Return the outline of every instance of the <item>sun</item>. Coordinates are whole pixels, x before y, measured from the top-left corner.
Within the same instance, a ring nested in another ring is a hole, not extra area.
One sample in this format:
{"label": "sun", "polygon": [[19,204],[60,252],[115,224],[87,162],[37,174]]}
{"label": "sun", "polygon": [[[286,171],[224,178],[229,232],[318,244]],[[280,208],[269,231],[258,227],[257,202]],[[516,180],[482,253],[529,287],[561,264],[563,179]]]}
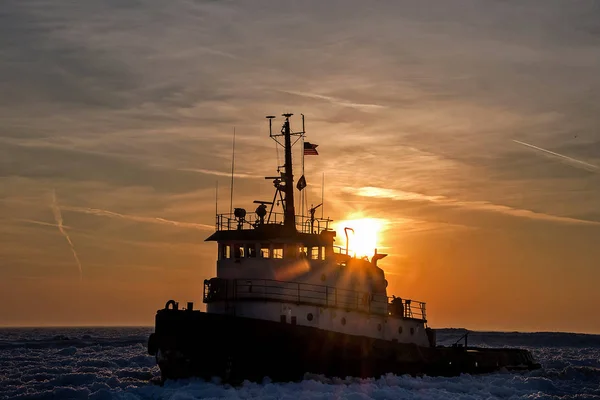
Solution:
{"label": "sun", "polygon": [[373,255],[376,248],[381,245],[380,241],[385,224],[385,220],[373,218],[360,218],[356,219],[341,220],[334,224],[334,228],[337,233],[336,241],[341,248],[345,249],[346,245],[346,235],[343,228],[350,228],[353,230],[348,230],[348,254],[358,257],[368,256],[369,257]]}

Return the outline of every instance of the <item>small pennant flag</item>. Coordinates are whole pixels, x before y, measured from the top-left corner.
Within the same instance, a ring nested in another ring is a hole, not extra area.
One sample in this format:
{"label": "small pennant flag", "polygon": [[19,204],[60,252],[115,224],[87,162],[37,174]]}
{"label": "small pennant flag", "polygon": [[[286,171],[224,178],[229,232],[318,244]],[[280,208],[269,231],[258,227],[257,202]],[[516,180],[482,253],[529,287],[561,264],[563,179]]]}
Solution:
{"label": "small pennant flag", "polygon": [[304,155],[318,155],[318,153],[316,149],[318,146],[318,145],[310,143],[311,142],[304,142]]}
{"label": "small pennant flag", "polygon": [[299,191],[302,191],[307,185],[304,175],[302,175],[299,179],[296,186]]}

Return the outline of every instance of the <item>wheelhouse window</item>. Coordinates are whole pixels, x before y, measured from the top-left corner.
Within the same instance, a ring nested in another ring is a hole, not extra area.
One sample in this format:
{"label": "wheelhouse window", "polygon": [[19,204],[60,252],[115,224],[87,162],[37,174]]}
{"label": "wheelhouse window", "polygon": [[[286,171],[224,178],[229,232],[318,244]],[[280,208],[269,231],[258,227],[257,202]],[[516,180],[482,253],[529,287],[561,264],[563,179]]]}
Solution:
{"label": "wheelhouse window", "polygon": [[256,249],[255,244],[248,244],[246,247],[246,251],[247,257],[251,258],[255,258],[256,256]]}
{"label": "wheelhouse window", "polygon": [[298,258],[305,259],[308,257],[308,248],[305,246],[300,246],[298,249]]}
{"label": "wheelhouse window", "polygon": [[270,258],[270,245],[268,244],[262,244],[260,250],[260,254],[262,258]]}
{"label": "wheelhouse window", "polygon": [[273,245],[273,251],[272,258],[280,259],[283,258],[283,245],[281,244],[277,244]]}
{"label": "wheelhouse window", "polygon": [[321,260],[325,260],[326,256],[326,248],[325,246],[321,246],[320,249],[321,249],[320,254],[320,258]]}
{"label": "wheelhouse window", "polygon": [[233,249],[234,257],[237,258],[244,258],[245,256],[245,249],[243,245],[239,244],[235,244],[234,246],[233,244]]}
{"label": "wheelhouse window", "polygon": [[319,260],[320,258],[319,249],[321,248],[317,247],[311,247],[310,258],[314,260]]}
{"label": "wheelhouse window", "polygon": [[220,246],[219,259],[227,259],[231,258],[231,246],[229,245],[221,244]]}

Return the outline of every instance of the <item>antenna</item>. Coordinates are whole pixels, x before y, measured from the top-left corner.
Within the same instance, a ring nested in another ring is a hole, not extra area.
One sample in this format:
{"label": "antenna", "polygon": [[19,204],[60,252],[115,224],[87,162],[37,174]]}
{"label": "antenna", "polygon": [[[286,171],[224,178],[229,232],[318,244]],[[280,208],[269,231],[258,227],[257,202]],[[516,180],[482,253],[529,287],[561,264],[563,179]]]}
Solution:
{"label": "antenna", "polygon": [[231,216],[232,210],[233,191],[234,187],[234,175],[235,155],[235,141],[236,131],[234,126],[233,131],[233,135],[232,156],[232,160],[231,175],[230,196],[230,206],[229,213]]}
{"label": "antenna", "polygon": [[218,180],[216,180],[215,197],[215,215],[219,216],[218,215]]}
{"label": "antenna", "polygon": [[265,118],[269,119],[269,133],[271,137],[273,136],[272,133],[272,119],[276,118],[275,116],[271,115],[265,117]]}

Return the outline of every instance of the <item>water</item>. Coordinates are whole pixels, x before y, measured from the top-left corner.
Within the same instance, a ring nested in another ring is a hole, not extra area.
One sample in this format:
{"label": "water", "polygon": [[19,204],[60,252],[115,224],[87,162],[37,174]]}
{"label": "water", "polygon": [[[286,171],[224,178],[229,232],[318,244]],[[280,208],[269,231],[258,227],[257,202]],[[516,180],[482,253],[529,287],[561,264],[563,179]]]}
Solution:
{"label": "water", "polygon": [[[523,373],[498,373],[480,376],[465,375],[452,378],[418,378],[389,375],[375,379],[329,379],[319,376],[309,376],[300,383],[271,383],[268,379],[260,383],[246,383],[236,388],[195,379],[167,383],[162,387],[149,383],[150,379],[160,375],[154,359],[145,352],[147,338],[152,328],[48,328],[0,329],[0,399],[187,399],[204,398],[227,399],[378,399],[471,399],[508,398],[564,399],[569,398],[600,399],[600,335],[588,335],[565,333],[542,333],[530,334],[508,333],[471,333],[468,344],[487,346],[516,346],[530,349],[543,366],[542,370]],[[438,342],[448,345],[460,337],[463,332],[452,330],[438,331]]]}

